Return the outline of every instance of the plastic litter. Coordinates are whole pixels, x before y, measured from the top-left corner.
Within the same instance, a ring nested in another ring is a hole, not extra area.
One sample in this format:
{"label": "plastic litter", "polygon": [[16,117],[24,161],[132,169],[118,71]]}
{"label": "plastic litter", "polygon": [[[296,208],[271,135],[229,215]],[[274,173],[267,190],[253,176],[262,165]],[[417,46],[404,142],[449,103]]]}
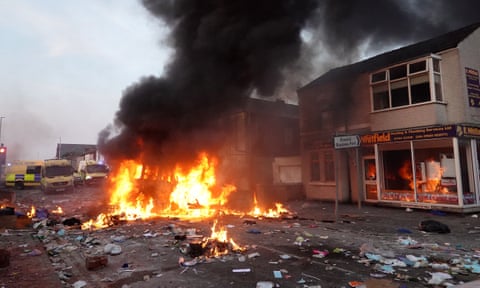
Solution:
{"label": "plastic litter", "polygon": [[78,280],[80,281],[76,281],[73,285],[74,288],[82,288],[87,286],[87,282],[82,280]]}
{"label": "plastic litter", "polygon": [[399,228],[398,230],[397,228],[397,233],[404,234],[411,234],[412,232],[412,231],[406,228]]}
{"label": "plastic litter", "polygon": [[181,267],[189,267],[194,266],[199,262],[195,259],[194,259],[190,261],[185,261],[184,257],[179,257],[179,258],[178,262]]}
{"label": "plastic litter", "polygon": [[236,268],[232,269],[232,272],[237,273],[246,273],[251,272],[251,269],[249,268]]}
{"label": "plastic litter", "polygon": [[324,251],[318,250],[313,250],[313,254],[312,257],[318,258],[322,258],[326,257],[329,253],[329,251],[327,250],[322,250]]}
{"label": "plastic litter", "polygon": [[442,284],[445,280],[452,279],[452,277],[450,274],[442,272],[437,272],[433,273],[429,272],[430,273],[432,277],[428,282],[428,284],[434,285],[438,285]]}
{"label": "plastic litter", "polygon": [[122,248],[118,245],[110,243],[104,246],[104,253],[107,254],[114,255],[118,255],[122,253]]}
{"label": "plastic litter", "polygon": [[256,283],[256,288],[271,288],[275,287],[275,284],[273,282],[269,281],[260,281]]}

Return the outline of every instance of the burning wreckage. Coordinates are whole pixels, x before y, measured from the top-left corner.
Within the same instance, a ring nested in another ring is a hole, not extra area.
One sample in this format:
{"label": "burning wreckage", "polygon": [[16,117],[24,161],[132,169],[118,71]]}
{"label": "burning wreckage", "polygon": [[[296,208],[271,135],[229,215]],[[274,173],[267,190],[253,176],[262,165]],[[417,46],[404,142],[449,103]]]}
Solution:
{"label": "burning wreckage", "polygon": [[[213,221],[210,236],[197,235],[195,229],[188,229],[182,232],[172,231],[175,236],[175,240],[182,241],[188,240],[188,243],[183,243],[180,247],[181,252],[194,258],[201,257],[214,257],[232,252],[237,253],[245,252],[246,248],[236,244],[232,238],[227,236],[227,228],[219,224],[223,217],[228,215],[245,218],[244,224],[253,224],[258,219],[266,218],[271,219],[294,219],[296,214],[284,207],[282,203],[275,203],[273,208],[265,209],[260,207],[255,194],[251,200],[253,207],[247,211],[242,211],[230,208],[228,204],[229,196],[237,190],[231,185],[226,185],[218,190],[216,186],[216,162],[203,153],[199,158],[198,163],[188,171],[178,166],[171,175],[161,175],[131,160],[122,163],[118,172],[110,178],[109,188],[110,194],[109,212],[99,214],[95,219],[91,219],[81,224],[81,230],[93,230],[106,228],[131,221],[159,219],[190,220],[204,220]],[[182,257],[181,265],[187,265],[193,262],[185,262]],[[149,189],[148,193],[144,193],[141,189]]]}

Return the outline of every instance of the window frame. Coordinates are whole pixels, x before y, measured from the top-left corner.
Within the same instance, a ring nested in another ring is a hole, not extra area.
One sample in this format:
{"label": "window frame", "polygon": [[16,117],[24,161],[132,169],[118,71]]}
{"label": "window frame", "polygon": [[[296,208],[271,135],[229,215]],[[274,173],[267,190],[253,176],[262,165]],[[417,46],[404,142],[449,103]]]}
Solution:
{"label": "window frame", "polygon": [[[419,58],[406,62],[390,66],[370,73],[370,86],[371,108],[372,112],[386,111],[391,110],[425,104],[425,103],[442,102],[443,98],[442,93],[441,60],[440,56],[432,54],[427,57]],[[417,86],[428,83],[428,87],[423,88],[429,95],[416,95],[413,91],[421,91],[422,87]],[[403,72],[391,79],[391,71],[395,72]],[[419,63],[424,62],[424,69],[418,69]],[[424,83],[418,81],[426,80]],[[382,73],[386,76],[382,78]],[[423,101],[428,98],[430,100]],[[406,71],[405,76],[403,71]]]}
{"label": "window frame", "polygon": [[[333,149],[318,149],[310,151],[309,156],[309,163],[310,167],[309,180],[310,183],[326,183],[330,184],[335,182],[335,154]],[[318,173],[314,175],[313,167],[315,166]],[[315,160],[313,156],[317,156]]]}

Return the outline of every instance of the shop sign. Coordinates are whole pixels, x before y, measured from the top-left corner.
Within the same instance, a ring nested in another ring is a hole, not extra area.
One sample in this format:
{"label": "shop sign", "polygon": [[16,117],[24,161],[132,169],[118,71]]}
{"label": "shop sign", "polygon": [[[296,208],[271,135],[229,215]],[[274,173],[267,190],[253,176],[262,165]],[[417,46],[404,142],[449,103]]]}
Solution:
{"label": "shop sign", "polygon": [[452,137],[457,136],[456,125],[447,125],[445,126],[426,127],[420,128],[413,128],[402,130],[383,132],[379,132],[360,136],[362,144],[375,144],[395,142],[405,141],[420,140],[441,138]]}
{"label": "shop sign", "polygon": [[478,127],[462,125],[458,125],[457,128],[457,136],[460,137],[466,137],[479,138],[480,136],[480,128]]}
{"label": "shop sign", "polygon": [[475,69],[465,67],[466,79],[467,91],[469,103],[470,108],[471,107],[475,107],[479,108],[480,106],[480,88],[479,71]]}
{"label": "shop sign", "polygon": [[334,139],[334,148],[337,149],[352,148],[359,147],[361,143],[360,137],[357,135],[346,135],[342,136],[335,136]]}

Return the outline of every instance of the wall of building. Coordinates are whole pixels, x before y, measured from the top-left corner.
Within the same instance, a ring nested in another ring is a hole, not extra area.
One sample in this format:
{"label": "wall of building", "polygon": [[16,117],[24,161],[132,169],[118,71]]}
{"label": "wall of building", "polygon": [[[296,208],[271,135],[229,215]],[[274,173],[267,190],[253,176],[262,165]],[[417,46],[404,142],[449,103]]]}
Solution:
{"label": "wall of building", "polygon": [[465,98],[467,98],[464,104],[465,109],[467,118],[465,122],[471,123],[480,124],[480,107],[470,107],[468,103],[468,96],[466,86],[465,67],[472,68],[480,72],[480,31],[476,30],[475,32],[470,35],[463,41],[458,45],[459,51],[459,67],[460,77],[459,86],[457,91],[461,91]]}

